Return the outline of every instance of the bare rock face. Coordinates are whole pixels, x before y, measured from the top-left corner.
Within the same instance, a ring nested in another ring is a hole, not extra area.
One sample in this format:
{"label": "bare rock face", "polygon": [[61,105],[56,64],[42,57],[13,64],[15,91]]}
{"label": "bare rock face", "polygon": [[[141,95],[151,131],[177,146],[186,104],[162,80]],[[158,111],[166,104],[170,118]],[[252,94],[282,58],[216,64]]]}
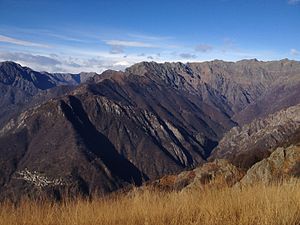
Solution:
{"label": "bare rock face", "polygon": [[196,188],[204,184],[204,185],[208,185],[216,187],[232,186],[242,178],[244,174],[242,170],[239,169],[227,161],[225,160],[215,160],[214,162],[205,164],[201,167],[194,170],[196,179],[185,188]]}
{"label": "bare rock face", "polygon": [[166,176],[154,182],[149,184],[154,187],[165,190],[186,190],[198,188],[200,189],[206,187],[220,187],[218,188],[232,186],[242,179],[244,172],[225,160],[216,160],[210,163],[206,163],[202,166],[198,167],[193,170],[189,171],[185,171],[177,175],[172,175]]}
{"label": "bare rock face", "polygon": [[292,145],[284,149],[281,147],[276,149],[269,157],[259,162],[254,165],[248,170],[246,174],[240,182],[240,185],[244,185],[251,184],[258,182],[267,183],[265,184],[281,181],[285,179],[296,178],[300,178],[300,145]]}
{"label": "bare rock face", "polygon": [[254,120],[253,122],[242,127],[235,127],[225,134],[221,141],[219,143],[218,147],[214,149],[211,158],[223,158],[227,159],[240,167],[248,169],[255,163],[266,157],[279,146],[288,146],[300,140],[300,105],[296,105],[280,111],[267,117],[268,118]]}

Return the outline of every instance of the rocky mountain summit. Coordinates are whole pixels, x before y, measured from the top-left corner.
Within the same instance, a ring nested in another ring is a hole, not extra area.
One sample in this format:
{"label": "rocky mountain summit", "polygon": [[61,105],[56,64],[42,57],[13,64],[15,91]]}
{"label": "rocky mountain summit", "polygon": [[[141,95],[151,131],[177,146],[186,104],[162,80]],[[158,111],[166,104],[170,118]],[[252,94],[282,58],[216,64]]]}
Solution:
{"label": "rocky mountain summit", "polygon": [[[204,171],[197,169],[192,173],[185,173],[181,176],[187,181],[192,177],[204,177],[204,181],[227,176],[226,180],[231,184],[240,179],[242,174],[255,163],[266,157],[279,146],[285,147],[297,142],[299,138],[299,103],[298,86],[300,82],[300,62],[285,60],[270,62],[263,62],[255,60],[243,60],[235,63],[215,60],[211,62],[197,63],[168,63],[142,62],[127,68],[124,72],[109,70],[100,75],[96,74],[84,83],[65,91],[50,76],[46,78],[31,72],[17,79],[3,73],[4,81],[10,88],[21,87],[22,92],[43,100],[11,118],[0,129],[0,196],[28,195],[33,196],[41,192],[60,198],[66,193],[75,196],[79,194],[90,195],[97,193],[105,194],[119,189],[129,184],[141,185],[143,181],[154,180],[169,174],[176,174],[188,169],[192,169],[204,164],[209,160],[226,158],[229,162],[220,160],[207,165]],[[45,91],[60,90],[62,95],[56,95],[50,100],[38,91],[41,79],[46,82],[42,87],[57,85]],[[263,111],[261,106],[266,105],[266,98],[279,89],[283,92],[277,95],[275,106]]]}

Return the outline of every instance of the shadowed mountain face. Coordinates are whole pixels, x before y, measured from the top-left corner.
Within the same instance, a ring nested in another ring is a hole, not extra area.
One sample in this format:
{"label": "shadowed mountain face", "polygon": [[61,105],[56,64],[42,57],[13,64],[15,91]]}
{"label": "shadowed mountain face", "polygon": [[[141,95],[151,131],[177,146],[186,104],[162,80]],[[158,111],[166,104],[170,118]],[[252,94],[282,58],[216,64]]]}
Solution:
{"label": "shadowed mountain face", "polygon": [[[297,96],[300,79],[300,63],[286,60],[274,62],[259,62],[255,60],[246,60],[233,63],[218,61],[199,63],[140,63],[127,68],[125,72],[107,71],[100,75],[95,76],[66,95],[49,101],[27,110],[5,124],[0,131],[0,155],[1,193],[13,196],[16,192],[32,194],[42,191],[59,197],[66,191],[72,194],[86,194],[111,192],[130,183],[140,184],[143,180],[154,179],[170,173],[176,173],[188,168],[192,168],[205,162],[224,134],[239,123],[244,124],[258,117],[264,117],[273,112],[297,104],[300,100]],[[227,156],[224,144],[218,146],[214,153],[228,159],[240,151],[238,147]],[[262,108],[266,104],[268,96],[273,96],[279,89],[283,92],[277,95],[276,104],[268,104],[267,111]],[[234,136],[230,132],[225,135],[228,140]],[[262,129],[264,125],[256,129]]]}

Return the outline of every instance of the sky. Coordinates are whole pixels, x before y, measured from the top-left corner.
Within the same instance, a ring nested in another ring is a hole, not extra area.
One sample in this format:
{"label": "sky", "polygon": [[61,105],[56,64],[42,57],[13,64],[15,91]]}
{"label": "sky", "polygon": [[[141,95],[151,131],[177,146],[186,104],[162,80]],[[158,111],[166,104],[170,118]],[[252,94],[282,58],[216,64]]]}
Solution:
{"label": "sky", "polygon": [[275,60],[287,58],[300,61],[300,0],[174,0],[170,1],[158,0],[146,1],[138,0],[0,0],[0,61],[11,60],[39,71],[78,73],[82,71],[99,73],[107,69],[121,70],[133,64],[141,61],[172,62],[176,61],[187,62],[199,62],[217,59],[228,61],[237,61],[242,59]]}

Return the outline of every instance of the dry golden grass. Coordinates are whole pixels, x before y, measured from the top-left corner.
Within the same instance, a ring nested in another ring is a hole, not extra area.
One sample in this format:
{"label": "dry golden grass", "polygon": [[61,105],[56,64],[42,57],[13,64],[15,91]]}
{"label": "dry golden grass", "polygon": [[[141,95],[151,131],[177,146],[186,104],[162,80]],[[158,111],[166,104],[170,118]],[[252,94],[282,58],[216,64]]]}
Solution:
{"label": "dry golden grass", "polygon": [[288,182],[280,185],[271,185],[267,186],[261,185],[250,186],[242,189],[232,188],[196,190],[181,192],[163,192],[147,190],[143,191],[136,190],[128,194],[108,199],[82,200],[59,203],[44,202],[36,203],[29,201],[23,201],[17,208],[8,203],[0,205],[0,224],[7,225],[13,224],[60,225],[80,225],[84,224],[89,225],[95,224],[108,225],[112,224],[121,225],[141,225],[145,224],[150,225],[174,224],[178,225],[201,224],[213,225],[211,224],[231,225],[238,224],[261,225],[300,224],[300,182]]}

